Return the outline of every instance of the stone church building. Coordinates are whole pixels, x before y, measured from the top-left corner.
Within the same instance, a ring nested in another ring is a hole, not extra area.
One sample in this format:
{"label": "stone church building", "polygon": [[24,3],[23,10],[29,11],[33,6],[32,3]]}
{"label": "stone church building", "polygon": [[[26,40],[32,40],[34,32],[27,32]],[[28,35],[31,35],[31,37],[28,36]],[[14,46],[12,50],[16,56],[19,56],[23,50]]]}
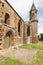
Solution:
{"label": "stone church building", "polygon": [[30,22],[26,23],[24,21],[20,16],[12,7],[7,0],[0,0],[0,49],[6,48],[10,48],[9,47],[21,44],[25,44],[29,43],[27,44],[32,43],[37,43],[38,41],[38,35],[37,37],[38,31],[38,21],[37,14],[37,10],[33,2],[31,9],[29,13],[30,15],[29,21]]}

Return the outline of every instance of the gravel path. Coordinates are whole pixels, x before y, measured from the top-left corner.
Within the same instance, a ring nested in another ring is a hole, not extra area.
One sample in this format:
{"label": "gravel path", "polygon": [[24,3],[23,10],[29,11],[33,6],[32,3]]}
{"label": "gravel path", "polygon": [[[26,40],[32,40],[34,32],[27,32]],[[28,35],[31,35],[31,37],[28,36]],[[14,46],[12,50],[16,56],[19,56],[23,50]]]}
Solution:
{"label": "gravel path", "polygon": [[7,58],[8,57],[17,59],[27,61],[32,61],[34,56],[35,56],[38,51],[39,50],[31,50],[19,48],[15,49],[9,49],[11,48],[5,50],[1,50],[0,53],[0,54],[5,57]]}

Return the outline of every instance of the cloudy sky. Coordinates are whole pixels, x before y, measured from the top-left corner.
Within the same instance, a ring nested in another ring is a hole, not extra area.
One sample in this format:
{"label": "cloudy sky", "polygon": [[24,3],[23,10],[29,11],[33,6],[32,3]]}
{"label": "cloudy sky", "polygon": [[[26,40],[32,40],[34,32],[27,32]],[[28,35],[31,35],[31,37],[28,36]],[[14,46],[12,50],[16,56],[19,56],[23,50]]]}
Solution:
{"label": "cloudy sky", "polygon": [[[24,21],[29,21],[29,12],[31,8],[33,1],[33,0],[8,0],[8,1],[16,11],[22,18]],[[35,5],[38,10],[38,34],[43,33],[43,0],[34,0],[34,1]]]}

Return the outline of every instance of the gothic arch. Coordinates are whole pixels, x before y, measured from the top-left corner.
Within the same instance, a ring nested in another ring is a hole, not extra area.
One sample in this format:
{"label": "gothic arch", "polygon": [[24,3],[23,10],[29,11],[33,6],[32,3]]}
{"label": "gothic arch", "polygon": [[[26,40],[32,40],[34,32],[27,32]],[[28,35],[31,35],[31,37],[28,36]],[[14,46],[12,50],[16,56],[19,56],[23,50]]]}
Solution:
{"label": "gothic arch", "polygon": [[9,21],[10,15],[7,13],[5,13],[5,24],[9,24],[10,22]]}
{"label": "gothic arch", "polygon": [[27,29],[27,36],[30,36],[30,26],[28,26]]}
{"label": "gothic arch", "polygon": [[20,27],[21,25],[19,20],[18,25],[18,35],[20,35]]}
{"label": "gothic arch", "polygon": [[6,33],[4,43],[4,48],[7,48],[14,45],[13,41],[14,39],[14,35],[12,31],[13,30],[10,30]]}
{"label": "gothic arch", "polygon": [[11,30],[9,30],[7,31],[5,36],[8,34],[14,36],[14,32]]}

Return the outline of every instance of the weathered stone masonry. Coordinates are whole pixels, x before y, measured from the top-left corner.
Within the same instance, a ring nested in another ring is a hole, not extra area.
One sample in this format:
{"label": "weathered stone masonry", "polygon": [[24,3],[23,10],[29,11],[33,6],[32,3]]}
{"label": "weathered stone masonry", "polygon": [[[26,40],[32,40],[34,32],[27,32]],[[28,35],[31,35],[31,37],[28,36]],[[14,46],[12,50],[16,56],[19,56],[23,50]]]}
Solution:
{"label": "weathered stone masonry", "polygon": [[34,2],[30,11],[30,23],[29,21],[27,25],[23,20],[18,14],[12,7],[8,2],[7,0],[0,0],[0,49],[6,48],[10,48],[9,47],[17,45],[27,43],[31,43],[29,42],[33,43],[37,43],[38,41],[38,35],[37,37],[38,31],[38,23],[37,14],[37,10],[34,4]]}

